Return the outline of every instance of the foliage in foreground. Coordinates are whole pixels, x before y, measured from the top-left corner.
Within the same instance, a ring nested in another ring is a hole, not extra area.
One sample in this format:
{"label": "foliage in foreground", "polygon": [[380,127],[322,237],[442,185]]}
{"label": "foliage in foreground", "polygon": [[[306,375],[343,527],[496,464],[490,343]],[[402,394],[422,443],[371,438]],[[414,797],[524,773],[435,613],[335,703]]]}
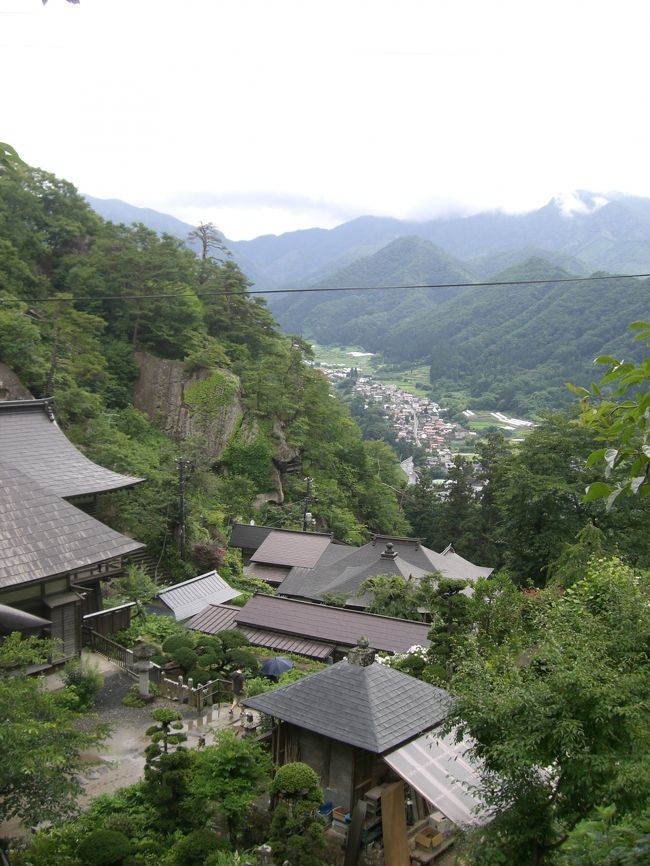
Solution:
{"label": "foliage in foreground", "polygon": [[650,637],[649,583],[615,560],[593,560],[586,576],[561,595],[548,591],[529,620],[527,633],[485,654],[476,639],[466,642],[451,687],[456,699],[449,725],[474,739],[474,756],[482,762],[482,794],[487,805],[497,811],[492,823],[469,837],[469,857],[472,864],[554,864],[582,821],[602,807],[614,807],[621,818],[634,824],[650,805],[650,733],[648,726],[650,671],[647,654]]}

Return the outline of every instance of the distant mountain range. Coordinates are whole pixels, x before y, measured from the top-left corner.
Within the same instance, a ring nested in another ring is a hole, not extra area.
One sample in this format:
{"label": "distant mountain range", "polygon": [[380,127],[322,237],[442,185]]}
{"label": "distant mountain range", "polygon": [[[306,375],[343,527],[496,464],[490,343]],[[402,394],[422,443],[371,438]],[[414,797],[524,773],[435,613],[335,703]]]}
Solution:
{"label": "distant mountain range", "polygon": [[[225,239],[238,264],[259,289],[287,288],[289,292],[269,295],[269,305],[283,328],[326,344],[359,345],[396,362],[426,361],[432,363],[431,380],[436,389],[460,389],[498,409],[530,410],[543,405],[557,405],[567,394],[562,382],[592,376],[591,361],[596,353],[638,355],[625,330],[632,320],[650,317],[650,282],[637,280],[532,286],[295,293],[291,289],[310,286],[325,288],[451,284],[523,279],[564,279],[601,272],[615,273],[650,273],[650,199],[619,195],[603,196],[584,191],[555,199],[538,210],[519,215],[491,212],[468,217],[441,218],[419,223],[388,218],[361,217],[329,230],[317,228],[235,242]],[[153,210],[86,197],[97,213],[112,221],[138,222],[185,239],[193,227]]]}

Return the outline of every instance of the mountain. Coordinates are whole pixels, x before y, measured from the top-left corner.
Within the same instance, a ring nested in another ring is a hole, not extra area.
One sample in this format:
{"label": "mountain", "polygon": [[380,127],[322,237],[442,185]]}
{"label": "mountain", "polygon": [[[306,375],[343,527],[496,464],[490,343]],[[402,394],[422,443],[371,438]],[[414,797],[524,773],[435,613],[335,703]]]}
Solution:
{"label": "mountain", "polygon": [[569,381],[584,385],[599,377],[592,360],[601,353],[640,360],[643,348],[634,343],[628,327],[632,321],[647,318],[650,279],[613,280],[606,277],[592,282],[559,282],[573,276],[544,259],[532,259],[498,275],[495,280],[557,280],[549,284],[477,286],[421,315],[396,322],[384,338],[384,350],[390,357],[407,359],[426,358],[431,365],[430,379],[435,393],[463,390],[469,395],[469,408],[516,409],[526,413],[542,407],[555,407],[572,398],[564,384]]}
{"label": "mountain", "polygon": [[[544,207],[524,214],[507,214],[498,210],[465,217],[449,217],[419,222],[380,217],[363,216],[329,230],[317,228],[264,236],[245,241],[225,240],[235,259],[258,289],[294,288],[323,282],[358,259],[370,256],[400,237],[415,236],[433,243],[483,277],[533,255],[539,255],[577,273],[598,270],[633,273],[650,271],[650,199],[616,194],[601,195],[584,190],[551,199]],[[85,196],[93,208],[104,217],[115,222],[141,222],[157,231],[167,231],[185,240],[191,227],[173,217],[115,200],[103,200]]]}
{"label": "mountain", "polygon": [[[369,292],[330,292],[286,293],[271,300],[274,314],[285,331],[302,333],[322,343],[356,343],[361,339],[364,345],[380,348],[383,334],[388,333],[395,322],[417,315],[462,291],[454,288],[436,291],[421,289],[405,291],[397,289]],[[319,288],[340,287],[428,285],[434,283],[473,283],[475,276],[459,262],[434,245],[417,237],[398,238],[373,255],[362,258],[319,283]]]}
{"label": "mountain", "polygon": [[88,195],[83,195],[85,199],[93,209],[97,213],[104,219],[113,223],[130,225],[134,223],[141,223],[160,234],[167,233],[185,240],[194,227],[170,215],[159,212],[149,208],[138,207],[117,199],[101,199]]}

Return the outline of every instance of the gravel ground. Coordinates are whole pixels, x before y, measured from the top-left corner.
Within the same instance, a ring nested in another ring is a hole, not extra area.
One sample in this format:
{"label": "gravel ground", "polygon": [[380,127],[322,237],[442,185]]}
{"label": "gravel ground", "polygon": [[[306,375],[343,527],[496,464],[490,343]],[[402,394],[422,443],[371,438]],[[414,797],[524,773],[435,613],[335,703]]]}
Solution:
{"label": "gravel ground", "polygon": [[213,711],[212,719],[197,720],[197,713],[185,705],[158,697],[153,704],[140,708],[127,707],[121,702],[136,680],[101,657],[92,656],[104,676],[104,685],[98,696],[94,712],[97,719],[110,725],[112,732],[105,744],[96,752],[85,753],[83,758],[90,765],[85,778],[84,802],[100,794],[109,793],[138,781],[143,777],[144,751],[149,742],[144,732],[152,723],[150,712],[154,707],[167,706],[181,713],[185,724],[184,732],[188,735],[187,746],[196,747],[200,736],[205,736],[209,744],[212,740],[211,732],[233,724],[226,708],[222,707],[218,717],[216,706]]}

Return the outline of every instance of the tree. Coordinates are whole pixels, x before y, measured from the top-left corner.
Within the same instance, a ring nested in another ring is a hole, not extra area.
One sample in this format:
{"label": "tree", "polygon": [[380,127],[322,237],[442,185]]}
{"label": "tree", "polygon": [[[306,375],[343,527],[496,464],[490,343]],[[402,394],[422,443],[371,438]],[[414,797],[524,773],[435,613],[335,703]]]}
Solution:
{"label": "tree", "polygon": [[534,866],[553,862],[579,822],[590,816],[598,806],[612,805],[623,815],[642,815],[650,803],[650,736],[647,721],[650,668],[644,648],[650,631],[650,611],[645,601],[648,585],[618,561],[609,559],[593,563],[587,575],[559,597],[547,590],[536,617],[530,620],[524,645],[519,639],[484,656],[475,641],[464,647],[460,666],[450,685],[455,699],[448,725],[474,739],[474,756],[482,762],[482,794],[487,805],[495,811],[493,822],[470,838],[470,863],[530,864]]}
{"label": "tree", "polygon": [[227,823],[231,844],[235,844],[243,829],[247,826],[248,814],[254,799],[268,787],[271,767],[270,758],[261,745],[251,740],[237,739],[233,731],[226,729],[217,734],[216,743],[197,755],[192,787],[194,793],[215,804]]}
{"label": "tree", "polygon": [[16,816],[26,823],[34,824],[46,820],[56,821],[68,817],[76,811],[78,797],[83,789],[78,777],[83,765],[81,755],[84,750],[99,746],[108,734],[107,725],[79,726],[80,714],[73,709],[77,706],[77,699],[67,688],[55,693],[44,690],[38,679],[14,671],[27,664],[43,663],[52,653],[52,642],[29,639],[22,640],[17,633],[4,639],[0,645],[0,717],[2,721],[0,728],[0,812],[6,820]]}
{"label": "tree", "polygon": [[366,579],[362,584],[359,591],[359,597],[369,592],[373,597],[367,607],[367,612],[387,616],[413,620],[419,619],[418,606],[420,599],[417,586],[414,581],[408,581],[399,575],[378,575]]}
{"label": "tree", "polygon": [[[207,223],[201,223],[192,231],[188,235],[188,242],[196,241],[200,247],[200,254],[202,265],[199,277],[199,283],[205,283],[208,278],[209,270],[207,266],[209,261],[223,261],[222,253],[227,256],[232,255],[224,243],[223,237],[214,224],[210,222]],[[213,255],[215,252],[219,252],[217,256]]]}
{"label": "tree", "polygon": [[277,862],[287,861],[293,866],[326,866],[322,857],[325,847],[325,841],[322,822],[314,816],[315,811],[323,804],[323,799],[319,778],[315,771],[302,762],[292,762],[278,768],[271,787],[271,794],[276,800],[270,831],[270,843]]}
{"label": "tree", "polygon": [[[610,509],[619,496],[637,495],[643,497],[650,495],[650,355],[637,364],[623,361],[611,356],[600,356],[594,361],[610,368],[598,385],[592,385],[591,390],[569,386],[581,399],[581,423],[595,434],[598,440],[606,442],[608,446],[592,451],[587,464],[604,466],[607,480],[594,482],[587,489],[586,500],[605,499]],[[650,347],[650,322],[636,321],[629,327],[637,332],[635,340],[644,341]],[[604,396],[603,391],[612,385],[613,391],[611,397]]]}

